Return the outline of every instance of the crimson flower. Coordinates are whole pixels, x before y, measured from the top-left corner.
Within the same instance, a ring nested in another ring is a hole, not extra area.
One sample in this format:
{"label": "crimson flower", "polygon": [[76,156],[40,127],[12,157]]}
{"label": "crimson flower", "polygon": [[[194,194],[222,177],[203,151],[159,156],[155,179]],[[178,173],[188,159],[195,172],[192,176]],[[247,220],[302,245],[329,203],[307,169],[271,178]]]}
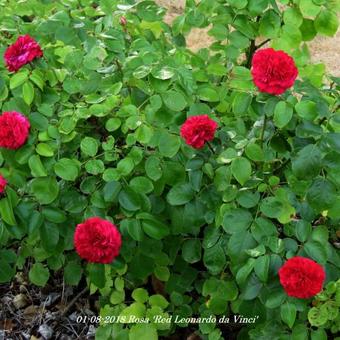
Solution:
{"label": "crimson flower", "polygon": [[0,174],[0,195],[4,193],[7,183],[6,179]]}
{"label": "crimson flower", "polygon": [[98,217],[92,217],[77,225],[74,236],[74,242],[76,251],[80,257],[90,262],[97,263],[111,263],[119,254],[122,242],[120,234],[116,226],[109,221]]}
{"label": "crimson flower", "polygon": [[39,58],[43,56],[43,53],[39,45],[33,38],[28,35],[22,35],[24,36],[19,36],[17,40],[11,45],[6,49],[4,56],[5,62],[7,67],[9,71],[14,72],[18,71],[21,67],[32,61],[36,58]]}
{"label": "crimson flower", "polygon": [[323,284],[326,275],[323,267],[311,259],[297,256],[287,260],[284,264],[279,270],[278,275],[279,273],[280,282],[287,294],[287,295],[298,298],[305,299],[310,298],[314,296],[319,293],[322,289]]}
{"label": "crimson flower", "polygon": [[298,70],[292,57],[282,51],[276,51],[271,48],[265,48],[257,51],[253,56],[251,73],[255,84],[261,92],[263,92],[275,95],[279,95],[283,93],[293,85],[298,74]]}
{"label": "crimson flower", "polygon": [[181,136],[185,139],[186,143],[194,148],[199,149],[203,148],[205,142],[210,141],[214,139],[215,132],[218,126],[216,122],[208,117],[208,115],[199,115],[197,116],[193,116],[189,117],[181,127],[180,132]]}
{"label": "crimson flower", "polygon": [[2,112],[4,113],[0,117],[0,147],[11,149],[17,149],[21,147],[25,143],[27,139],[29,134],[30,124],[28,118],[21,114],[15,111]]}

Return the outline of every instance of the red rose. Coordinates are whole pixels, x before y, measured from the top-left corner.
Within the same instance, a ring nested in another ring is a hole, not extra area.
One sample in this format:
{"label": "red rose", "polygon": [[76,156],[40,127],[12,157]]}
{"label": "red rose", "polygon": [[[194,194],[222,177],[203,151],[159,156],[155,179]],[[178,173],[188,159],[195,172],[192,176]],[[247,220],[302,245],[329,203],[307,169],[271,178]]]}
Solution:
{"label": "red rose", "polygon": [[75,249],[80,257],[90,262],[99,263],[111,263],[115,257],[119,255],[120,248],[122,243],[121,236],[116,226],[109,221],[96,217],[92,217],[77,225],[74,236]]}
{"label": "red rose", "polygon": [[319,293],[322,289],[323,284],[326,275],[323,267],[311,259],[297,256],[287,260],[283,266],[279,270],[278,275],[279,273],[280,282],[287,294],[287,295],[298,298],[305,299],[310,298],[314,296]]}
{"label": "red rose", "polygon": [[21,67],[37,58],[43,57],[43,53],[39,45],[33,38],[28,35],[23,36],[19,36],[17,40],[13,44],[9,46],[5,52],[4,57],[6,65],[9,71],[14,72],[18,71]]}
{"label": "red rose", "polygon": [[197,149],[201,149],[204,145],[206,141],[210,141],[213,140],[215,132],[218,126],[216,122],[208,117],[208,115],[199,115],[197,116],[192,116],[188,118],[182,126],[180,131],[181,135],[185,140],[187,144]]}
{"label": "red rose", "polygon": [[292,87],[298,74],[298,70],[292,57],[282,51],[276,51],[271,48],[265,48],[257,51],[253,56],[251,73],[255,84],[261,92],[265,92],[270,94],[277,95],[284,93],[288,88]]}
{"label": "red rose", "polygon": [[3,194],[5,190],[7,183],[6,179],[0,174],[0,194]]}
{"label": "red rose", "polygon": [[23,145],[26,141],[28,137],[29,133],[30,125],[29,120],[23,115],[17,112],[13,111],[5,112],[0,116],[0,147],[11,149],[17,149]]}

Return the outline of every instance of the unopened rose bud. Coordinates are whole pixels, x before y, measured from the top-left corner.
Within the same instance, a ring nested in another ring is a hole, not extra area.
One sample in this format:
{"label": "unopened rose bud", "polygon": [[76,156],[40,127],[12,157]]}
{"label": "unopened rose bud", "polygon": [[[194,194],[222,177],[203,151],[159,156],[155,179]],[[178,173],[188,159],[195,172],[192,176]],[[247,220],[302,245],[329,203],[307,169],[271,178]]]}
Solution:
{"label": "unopened rose bud", "polygon": [[126,26],[127,25],[127,21],[125,17],[123,15],[120,19],[120,23],[122,26]]}

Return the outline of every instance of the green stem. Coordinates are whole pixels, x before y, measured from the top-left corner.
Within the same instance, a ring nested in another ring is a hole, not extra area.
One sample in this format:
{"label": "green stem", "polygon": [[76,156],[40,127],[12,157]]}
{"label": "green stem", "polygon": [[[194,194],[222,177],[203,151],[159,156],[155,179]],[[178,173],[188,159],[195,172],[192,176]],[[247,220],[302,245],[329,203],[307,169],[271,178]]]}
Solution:
{"label": "green stem", "polygon": [[267,118],[266,113],[264,116],[262,129],[260,139],[260,145],[262,148],[264,140],[264,136],[266,128],[267,122]]}
{"label": "green stem", "polygon": [[214,155],[215,153],[215,152],[211,144],[207,141],[206,143],[209,148]]}

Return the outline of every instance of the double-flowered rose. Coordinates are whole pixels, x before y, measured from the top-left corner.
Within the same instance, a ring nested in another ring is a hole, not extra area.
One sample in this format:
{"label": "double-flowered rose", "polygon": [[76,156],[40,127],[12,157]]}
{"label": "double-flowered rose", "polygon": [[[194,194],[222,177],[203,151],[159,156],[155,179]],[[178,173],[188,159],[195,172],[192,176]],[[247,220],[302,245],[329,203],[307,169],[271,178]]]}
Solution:
{"label": "double-flowered rose", "polygon": [[4,193],[7,183],[6,179],[0,174],[0,195]]}
{"label": "double-flowered rose", "polygon": [[283,93],[288,89],[293,86],[298,74],[298,70],[292,57],[282,51],[277,51],[271,48],[259,49],[253,56],[251,73],[255,84],[261,92],[263,92],[275,95],[279,95]]}
{"label": "double-flowered rose", "polygon": [[325,280],[326,275],[323,267],[314,261],[308,258],[296,256],[291,258],[285,262],[283,266],[279,270],[278,275],[279,273],[280,282],[287,294],[287,295],[298,298],[305,299],[313,297],[321,291]]}
{"label": "double-flowered rose", "polygon": [[199,149],[203,148],[206,142],[213,140],[218,124],[214,120],[210,119],[208,115],[199,115],[197,116],[193,116],[189,117],[181,127],[180,132],[181,136],[185,139],[186,143],[194,148]]}
{"label": "double-flowered rose", "polygon": [[115,225],[109,221],[98,217],[92,217],[77,225],[74,236],[74,243],[76,251],[80,257],[90,262],[107,264],[112,262],[119,254],[122,242],[120,233]]}
{"label": "double-flowered rose", "polygon": [[26,141],[28,137],[29,133],[30,125],[29,120],[25,116],[18,112],[14,111],[3,112],[0,116],[0,147],[10,149],[17,149],[21,147]]}
{"label": "double-flowered rose", "polygon": [[7,67],[9,71],[14,72],[18,71],[21,67],[31,62],[35,59],[43,56],[43,52],[41,48],[37,42],[33,38],[28,35],[22,35],[24,36],[19,36],[17,40],[11,45],[6,49],[4,56],[5,62]]}

